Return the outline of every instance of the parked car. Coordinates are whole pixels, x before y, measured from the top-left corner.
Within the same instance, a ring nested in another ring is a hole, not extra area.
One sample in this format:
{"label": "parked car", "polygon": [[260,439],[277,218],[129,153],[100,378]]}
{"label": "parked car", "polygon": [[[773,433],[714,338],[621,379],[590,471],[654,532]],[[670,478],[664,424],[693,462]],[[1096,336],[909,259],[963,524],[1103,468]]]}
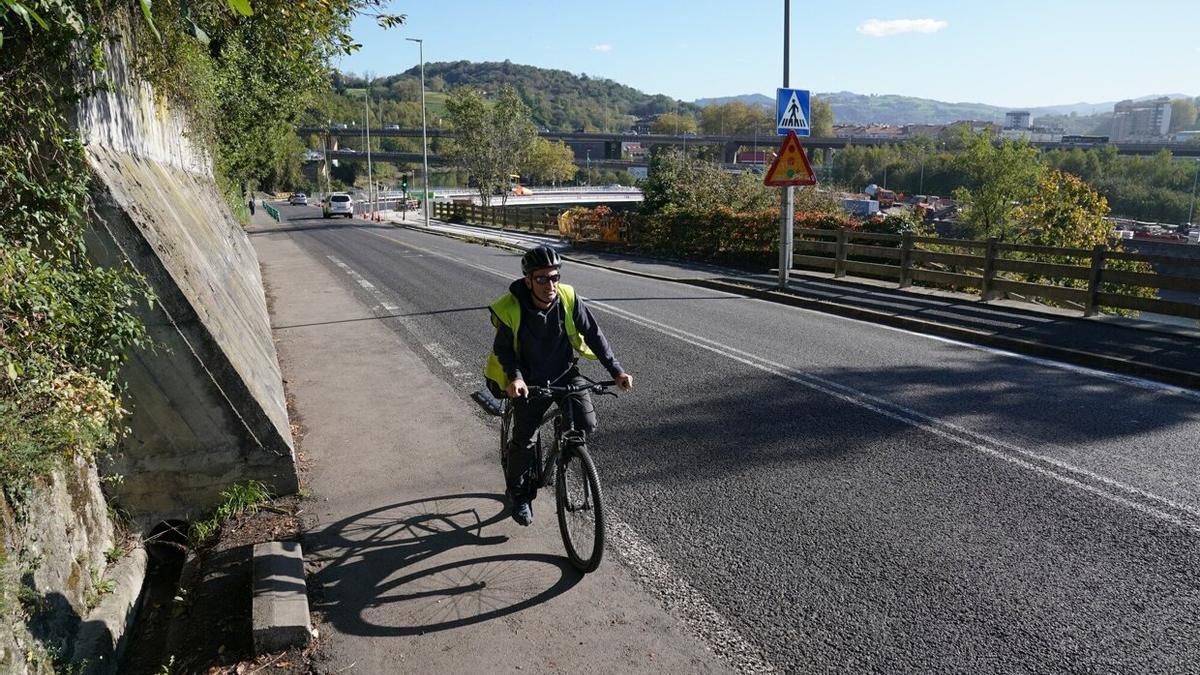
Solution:
{"label": "parked car", "polygon": [[288,203],[292,205],[307,205],[308,201],[307,196],[303,193],[294,193],[288,198]]}
{"label": "parked car", "polygon": [[353,201],[349,194],[342,192],[337,193],[332,193],[324,199],[322,209],[324,218],[329,218],[335,215],[343,215],[348,218],[353,217]]}

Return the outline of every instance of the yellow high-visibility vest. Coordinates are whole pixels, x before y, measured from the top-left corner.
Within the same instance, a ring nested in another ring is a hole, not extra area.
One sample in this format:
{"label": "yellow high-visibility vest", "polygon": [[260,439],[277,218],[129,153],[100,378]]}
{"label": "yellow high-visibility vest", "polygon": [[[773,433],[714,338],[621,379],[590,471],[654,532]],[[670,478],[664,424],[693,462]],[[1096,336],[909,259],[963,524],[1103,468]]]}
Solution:
{"label": "yellow high-visibility vest", "polygon": [[[584,342],[574,322],[573,316],[576,303],[576,295],[572,286],[559,283],[558,287],[559,299],[563,306],[567,336],[572,348],[583,357],[595,360],[597,357]],[[519,356],[518,332],[521,318],[521,309],[519,300],[510,292],[501,297],[490,306],[493,324],[498,327],[497,321],[501,322],[511,330],[513,337],[513,350]],[[507,388],[510,381],[496,354],[492,351],[487,360],[484,372],[486,378],[496,383],[502,390]]]}

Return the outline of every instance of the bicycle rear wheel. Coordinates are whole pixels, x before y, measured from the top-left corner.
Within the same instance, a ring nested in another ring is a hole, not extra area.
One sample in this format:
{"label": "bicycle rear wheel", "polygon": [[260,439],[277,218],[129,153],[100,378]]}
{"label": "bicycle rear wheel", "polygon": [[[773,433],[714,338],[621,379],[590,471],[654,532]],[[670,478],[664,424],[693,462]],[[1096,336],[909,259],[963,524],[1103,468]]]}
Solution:
{"label": "bicycle rear wheel", "polygon": [[585,573],[592,572],[599,566],[603,553],[605,534],[604,512],[601,488],[595,467],[585,447],[581,446],[565,449],[556,480],[556,503],[560,529],[568,557],[573,566]]}

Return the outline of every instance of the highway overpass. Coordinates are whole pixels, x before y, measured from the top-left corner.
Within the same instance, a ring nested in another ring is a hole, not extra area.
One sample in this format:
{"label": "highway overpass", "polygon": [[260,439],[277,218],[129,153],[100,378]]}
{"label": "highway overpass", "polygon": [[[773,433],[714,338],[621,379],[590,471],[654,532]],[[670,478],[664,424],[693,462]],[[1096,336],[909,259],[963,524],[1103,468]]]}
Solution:
{"label": "highway overpass", "polygon": [[[760,135],[726,135],[694,136],[653,134],[561,132],[549,131],[538,133],[543,138],[563,141],[576,150],[577,158],[586,161],[586,151],[591,150],[591,161],[620,159],[621,143],[639,143],[648,148],[663,146],[720,146],[727,161],[731,161],[738,148],[746,146],[759,146],[767,148],[779,142],[779,137],[772,134]],[[1200,157],[1200,143],[1137,143],[1124,142],[1112,144],[1120,155],[1153,155],[1165,149],[1177,157]],[[850,145],[861,146],[879,146],[900,144],[909,139],[865,137],[812,137],[802,140],[807,149],[841,149]],[[302,127],[297,130],[301,135],[316,134],[327,134],[332,138],[358,138],[364,131],[357,127],[346,128]],[[420,128],[382,128],[369,130],[370,137],[389,137],[420,138],[423,132]],[[1032,146],[1045,150],[1104,146],[1081,146],[1076,143],[1046,142],[1031,142]],[[428,129],[428,138],[453,138],[455,134],[452,130]]]}

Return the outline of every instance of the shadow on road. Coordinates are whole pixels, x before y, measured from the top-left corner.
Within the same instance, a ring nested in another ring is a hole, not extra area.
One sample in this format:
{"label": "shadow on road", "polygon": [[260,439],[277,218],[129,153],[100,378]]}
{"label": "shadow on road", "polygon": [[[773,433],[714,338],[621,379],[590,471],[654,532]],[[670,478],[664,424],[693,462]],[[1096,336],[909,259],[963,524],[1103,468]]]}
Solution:
{"label": "shadow on road", "polygon": [[307,564],[320,569],[313,576],[313,608],[341,633],[370,636],[416,635],[489,621],[539,605],[571,589],[581,578],[563,557],[542,554],[471,555],[485,547],[507,543],[508,536],[487,534],[487,529],[504,521],[507,515],[503,495],[478,493],[442,496],[405,502],[364,512],[306,534]]}
{"label": "shadow on road", "polygon": [[674,482],[680,480],[708,481],[714,475],[741,476],[763,467],[832,471],[837,464],[855,465],[867,452],[909,456],[917,463],[942,448],[967,449],[971,446],[936,438],[892,415],[925,425],[947,423],[1082,467],[1106,467],[1113,475],[1140,474],[1154,467],[1173,476],[1177,483],[1200,483],[1194,467],[1200,452],[1177,438],[1200,425],[1200,407],[1196,397],[1053,368],[1020,364],[1002,356],[990,361],[949,347],[929,364],[877,367],[827,365],[795,369],[796,382],[764,372],[731,373],[705,361],[689,363],[683,355],[659,354],[658,372],[692,373],[697,367],[711,369],[718,386],[702,389],[675,379],[641,379],[635,399],[655,401],[654,415],[615,403],[601,412],[602,429],[592,443],[617,459],[621,481]]}
{"label": "shadow on road", "polygon": [[277,227],[258,227],[246,228],[247,235],[252,237],[256,236],[283,233],[329,230],[351,228],[390,230],[396,229],[388,225],[378,224],[355,220],[331,222],[318,216],[314,218],[290,218],[285,221],[291,223],[310,221],[316,221],[310,225],[283,226]]}

